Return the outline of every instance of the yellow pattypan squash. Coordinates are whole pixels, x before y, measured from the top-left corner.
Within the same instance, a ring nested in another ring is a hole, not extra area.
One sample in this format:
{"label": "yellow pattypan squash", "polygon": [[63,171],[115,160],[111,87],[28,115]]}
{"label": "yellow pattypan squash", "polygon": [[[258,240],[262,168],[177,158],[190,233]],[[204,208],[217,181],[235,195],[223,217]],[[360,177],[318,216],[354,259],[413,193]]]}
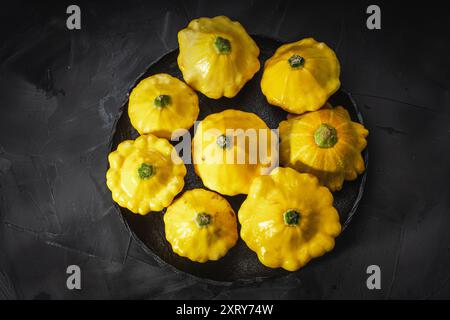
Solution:
{"label": "yellow pattypan squash", "polygon": [[226,199],[214,192],[201,189],[195,189],[186,192],[171,205],[168,208],[164,216],[165,230],[166,237],[171,245],[174,252],[181,256],[186,257],[194,261],[203,263],[209,260],[217,260],[224,256],[230,248],[234,246],[238,238],[237,223],[235,213]]}
{"label": "yellow pattypan squash", "polygon": [[113,199],[121,206],[127,208],[132,212],[144,215],[152,211],[159,211],[168,206],[176,195],[181,191],[184,185],[184,177],[186,174],[186,168],[184,164],[177,154],[173,146],[165,139],[154,136],[150,134],[138,137],[136,140],[127,140],[119,144],[116,151],[111,152],[108,157],[110,167],[106,175],[108,188],[111,190]]}
{"label": "yellow pattypan squash", "polygon": [[299,171],[313,174],[319,178],[320,183],[328,187],[332,191],[341,190],[344,180],[353,180],[366,169],[361,153],[367,144],[366,137],[368,132],[363,125],[351,121],[349,114],[343,107],[339,106],[335,108],[325,108],[317,111],[295,116],[281,122],[279,126],[280,141],[280,162]]}
{"label": "yellow pattypan squash", "polygon": [[273,170],[270,175],[261,176],[254,179],[247,198],[243,203],[238,213],[239,221],[241,225],[241,237],[251,250],[256,252],[259,260],[266,266],[273,268],[281,267],[289,271],[297,270],[306,264],[313,258],[318,257],[333,249],[335,243],[334,239],[341,231],[338,212],[333,206],[333,196],[328,189],[319,185],[317,178],[309,174],[302,174],[290,168],[279,168]]}
{"label": "yellow pattypan squash", "polygon": [[184,131],[174,132],[178,129],[189,129],[197,119],[199,111],[198,95],[187,85],[178,79],[167,74],[157,74],[144,79],[132,90],[129,100],[128,112],[131,123],[136,130],[141,134],[151,133],[159,137],[170,139],[172,134],[175,136],[181,136]]}
{"label": "yellow pattypan squash", "polygon": [[277,159],[277,152],[272,152],[276,136],[258,116],[252,113],[229,109],[222,112],[209,115],[198,126],[193,140],[192,151],[194,167],[197,174],[202,180],[206,187],[225,195],[246,194],[254,177],[269,171]]}
{"label": "yellow pattypan squash", "polygon": [[259,49],[256,44],[239,22],[231,21],[228,17],[219,16],[212,18],[201,18],[191,21],[187,27],[178,33],[179,48],[178,65],[183,74],[184,80],[191,86],[210,98],[217,99],[223,96],[233,98],[259,69],[260,65],[258,58],[259,54]]}
{"label": "yellow pattypan squash", "polygon": [[328,47],[325,43],[319,43],[312,38],[308,38],[296,42],[283,45],[277,49],[274,55],[266,61],[261,82],[261,88],[269,103],[280,107],[289,112],[298,114],[319,109],[325,104],[329,97],[339,89],[340,85],[339,74],[340,76],[340,67],[339,62],[333,50]]}

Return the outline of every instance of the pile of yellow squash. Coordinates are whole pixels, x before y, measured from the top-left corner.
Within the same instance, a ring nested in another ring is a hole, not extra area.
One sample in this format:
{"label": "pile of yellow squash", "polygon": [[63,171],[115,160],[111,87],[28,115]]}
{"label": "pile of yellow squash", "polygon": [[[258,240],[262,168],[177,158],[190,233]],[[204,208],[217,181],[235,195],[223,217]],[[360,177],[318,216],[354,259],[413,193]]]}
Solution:
{"label": "pile of yellow squash", "polygon": [[[210,98],[234,97],[260,69],[259,48],[240,23],[223,16],[192,20],[187,27],[178,33],[179,50],[178,63],[185,82],[166,74],[155,74],[141,81],[130,93],[128,111],[131,123],[141,136],[136,139],[122,142],[109,156],[109,169],[106,176],[114,201],[133,212],[142,215],[167,208],[164,217],[166,238],[176,254],[201,263],[221,259],[238,241],[238,220],[241,226],[240,236],[266,267],[296,271],[311,260],[333,249],[335,241],[341,230],[339,215],[333,205],[332,191],[340,190],[345,180],[353,180],[366,169],[360,152],[366,147],[368,131],[360,124],[352,121],[343,106],[332,107],[327,101],[340,87],[340,65],[335,53],[325,44],[309,38],[283,45],[265,63],[260,87],[269,104],[290,112],[287,119],[279,124],[279,152],[268,147],[267,159],[259,159],[253,163],[233,164],[225,163],[225,156],[236,153],[236,142],[226,134],[227,129],[264,129],[271,134],[266,124],[255,114],[231,109],[207,116],[198,127],[192,142],[192,155],[195,171],[207,189],[188,190],[175,200],[184,187],[185,165],[167,139],[176,134],[178,129],[190,129],[199,115],[199,100],[195,90]],[[222,195],[248,194],[237,214]],[[274,168],[270,166],[279,160],[281,166]]]}

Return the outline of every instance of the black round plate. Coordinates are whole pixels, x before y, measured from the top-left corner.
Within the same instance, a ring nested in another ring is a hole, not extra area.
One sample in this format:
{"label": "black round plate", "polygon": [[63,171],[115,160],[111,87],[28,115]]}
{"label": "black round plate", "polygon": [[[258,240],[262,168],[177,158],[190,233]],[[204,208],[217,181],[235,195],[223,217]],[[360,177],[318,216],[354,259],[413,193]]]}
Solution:
{"label": "black round plate", "polygon": [[[237,244],[223,258],[217,261],[204,263],[196,263],[174,253],[165,237],[163,217],[164,212],[157,212],[142,216],[135,214],[124,208],[120,208],[121,214],[131,230],[133,236],[143,248],[160,262],[173,266],[175,270],[184,272],[203,279],[208,279],[217,282],[251,281],[269,277],[285,275],[289,273],[281,269],[271,269],[266,267],[259,262],[255,253],[250,250],[240,238]],[[244,87],[237,96],[231,99],[223,98],[216,100],[210,99],[199,93],[200,114],[198,120],[202,120],[208,115],[232,108],[254,113],[263,119],[270,128],[276,129],[281,121],[286,119],[287,113],[280,108],[269,105],[261,91],[260,84],[264,63],[282,43],[275,40],[257,36],[253,36],[261,51],[260,55],[261,69]],[[338,211],[344,228],[348,225],[356,209],[363,192],[366,175],[365,173],[352,182],[345,182],[341,191],[334,193],[334,205]],[[137,80],[136,85],[141,79],[157,73],[167,73],[178,78],[183,79],[177,64],[178,49],[167,54],[150,66],[144,74]],[[116,149],[117,145],[124,140],[137,138],[138,134],[131,125],[128,115],[128,102],[122,107],[122,114],[117,123],[112,143],[112,150]],[[354,101],[348,93],[340,90],[329,99],[333,106],[342,105],[349,111],[353,121],[363,122],[362,118]],[[187,168],[184,191],[196,188],[205,188],[200,179],[195,173],[193,165],[189,164]],[[225,196],[237,213],[246,195]],[[364,156],[367,167],[368,161],[367,147]],[[193,138],[193,128],[190,132]]]}

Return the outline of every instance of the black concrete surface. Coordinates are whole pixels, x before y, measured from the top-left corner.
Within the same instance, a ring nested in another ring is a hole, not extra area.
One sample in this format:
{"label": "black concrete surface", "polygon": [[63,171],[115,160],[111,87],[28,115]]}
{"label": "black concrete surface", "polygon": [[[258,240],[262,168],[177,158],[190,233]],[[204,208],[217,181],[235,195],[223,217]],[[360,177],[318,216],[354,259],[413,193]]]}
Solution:
{"label": "black concrete surface", "polygon": [[[382,30],[366,29],[366,1],[242,1],[173,1],[73,2],[81,7],[82,30],[67,30],[66,25],[66,8],[71,2],[4,2],[0,7],[0,298],[41,299],[143,298],[150,299],[198,298],[333,299],[351,298],[362,299],[433,299],[450,298],[450,101],[449,90],[450,72],[448,16],[439,2],[427,2],[418,7],[409,2],[379,3],[382,13]],[[339,239],[333,252],[311,263],[305,268],[286,277],[249,284],[238,283],[225,286],[203,282],[162,267],[135,242],[122,222],[105,183],[108,153],[115,125],[130,88],[151,63],[177,47],[176,33],[195,17],[221,15],[239,20],[249,32],[287,42],[310,36],[327,43],[335,50],[341,62],[341,79],[343,88],[352,93],[362,112],[369,132],[370,163],[365,193],[353,221]],[[70,291],[66,286],[66,267],[73,264],[79,265],[82,272],[82,289]],[[381,267],[381,290],[368,290],[366,268],[373,263]]]}

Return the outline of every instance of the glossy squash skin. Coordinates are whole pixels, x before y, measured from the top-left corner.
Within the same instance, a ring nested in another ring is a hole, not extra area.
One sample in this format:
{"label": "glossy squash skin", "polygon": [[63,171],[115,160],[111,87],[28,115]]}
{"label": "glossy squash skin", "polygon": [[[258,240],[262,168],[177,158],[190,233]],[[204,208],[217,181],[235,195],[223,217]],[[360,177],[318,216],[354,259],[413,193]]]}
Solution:
{"label": "glossy squash skin", "polygon": [[217,99],[224,96],[229,98],[233,97],[239,92],[246,82],[250,80],[259,69],[260,65],[258,58],[260,50],[239,22],[233,21],[223,15],[212,18],[199,18],[191,21],[187,27],[178,33],[179,50],[178,63],[184,79],[190,86],[210,98]]}
{"label": "glossy squash skin", "polygon": [[365,164],[361,153],[367,144],[366,138],[369,131],[361,124],[351,121],[349,114],[343,107],[339,106],[335,108],[326,107],[320,110],[296,116],[292,116],[287,120],[281,122],[279,126],[280,141],[280,161],[282,165],[291,167],[299,171],[313,174],[319,178],[320,183],[326,186],[332,191],[340,190],[345,180],[353,180],[365,170]]}
{"label": "glossy squash skin", "polygon": [[227,200],[218,194],[214,192],[202,189],[196,189],[187,191],[171,205],[168,208],[164,216],[165,230],[166,238],[171,245],[174,252],[181,256],[189,258],[190,260],[202,263],[212,260],[217,260],[224,256],[235,244],[238,238],[236,215]]}
{"label": "glossy squash skin", "polygon": [[172,145],[165,139],[154,136],[150,134],[138,137],[136,140],[126,140],[119,144],[116,150],[110,153],[108,157],[110,167],[106,174],[107,186],[111,191],[113,199],[116,202],[122,207],[128,208],[132,212],[143,215],[147,214],[152,211],[159,211],[168,206],[176,195],[183,189],[186,172],[186,167],[175,151]]}
{"label": "glossy squash skin", "polygon": [[328,189],[319,185],[317,178],[309,174],[301,174],[290,168],[279,167],[273,170],[270,175],[261,176],[254,179],[247,197],[240,209],[238,215],[241,226],[241,237],[250,249],[256,253],[261,263],[270,268],[283,268],[289,271],[295,271],[307,264],[310,260],[332,250],[335,243],[334,239],[342,231],[337,211],[333,206],[333,196]]}
{"label": "glossy squash skin", "polygon": [[190,87],[180,80],[167,74],[156,74],[142,80],[132,91],[129,99],[128,112],[132,126],[142,135],[150,133],[159,137],[170,139],[184,134],[186,130],[190,128],[197,119],[199,112],[198,96]]}
{"label": "glossy squash skin", "polygon": [[252,113],[229,109],[222,112],[209,115],[198,126],[192,143],[192,153],[195,171],[207,188],[226,195],[246,194],[253,179],[258,175],[268,173],[278,160],[277,145],[277,137],[258,116]]}
{"label": "glossy squash skin", "polygon": [[318,42],[311,38],[307,38],[296,42],[283,45],[277,49],[274,55],[266,61],[261,82],[261,88],[269,103],[273,105],[278,106],[289,112],[297,114],[301,114],[307,111],[312,111],[317,110],[323,106],[331,95],[339,89],[340,85],[340,64],[333,50],[328,47],[325,43]]}

